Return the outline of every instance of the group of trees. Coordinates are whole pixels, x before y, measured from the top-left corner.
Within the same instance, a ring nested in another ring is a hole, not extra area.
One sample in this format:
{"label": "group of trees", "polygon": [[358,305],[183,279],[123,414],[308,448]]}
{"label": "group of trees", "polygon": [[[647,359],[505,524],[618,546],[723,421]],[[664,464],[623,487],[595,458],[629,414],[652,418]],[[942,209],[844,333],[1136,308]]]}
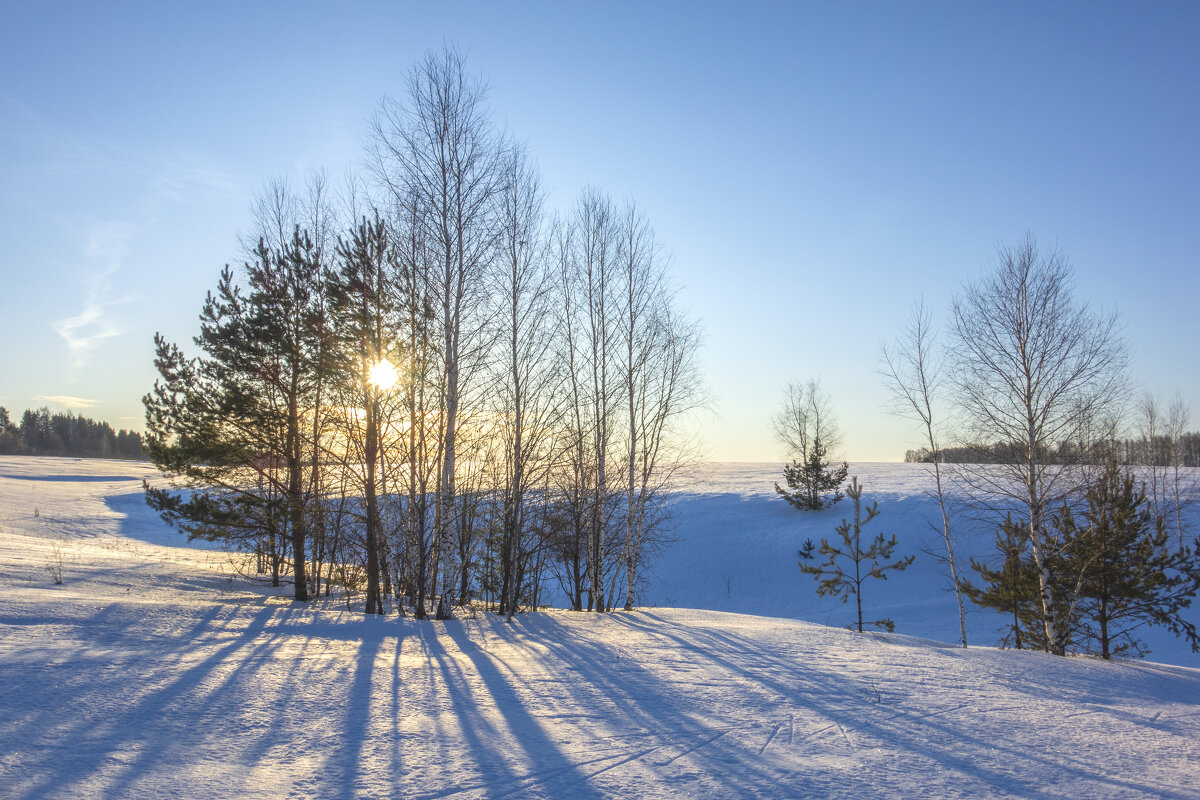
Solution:
{"label": "group of trees", "polygon": [[840,465],[831,461],[830,450],[839,447],[840,436],[829,398],[815,379],[802,384],[791,383],[786,388],[784,406],[774,419],[775,434],[788,451],[791,462],[784,466],[784,476],[788,490],[775,483],[775,491],[793,507],[802,510],[814,511],[832,506],[842,499],[841,487],[848,473],[848,464],[843,461]]}
{"label": "group of trees", "polygon": [[[877,502],[867,506],[864,519],[862,500],[864,490],[855,475],[843,494],[842,487],[850,468],[845,461],[838,463],[831,460],[830,452],[840,445],[840,430],[829,398],[815,378],[802,384],[794,383],[787,385],[784,405],[773,421],[776,435],[791,457],[791,463],[783,465],[787,490],[776,483],[775,491],[794,508],[804,511],[817,511],[832,507],[847,495],[854,505],[853,520],[843,519],[836,529],[837,539],[821,538],[819,547],[809,538],[799,550],[800,566],[803,573],[813,576],[820,596],[832,595],[847,603],[852,596],[856,604],[856,619],[852,626],[862,633],[865,626],[894,630],[894,621],[888,618],[864,622],[862,600],[864,583],[870,579],[886,580],[888,572],[905,570],[914,560],[913,556],[893,558],[898,539],[880,533],[866,544],[862,536],[863,528],[880,514]],[[813,564],[814,549],[825,561]]]}
{"label": "group of trees", "polygon": [[0,405],[0,454],[41,455],[98,458],[144,458],[141,436],[135,431],[122,430],[116,431],[107,423],[76,415],[72,412],[52,413],[46,408],[25,411],[18,422],[14,422],[6,408]]}
{"label": "group of trees", "polygon": [[690,456],[678,425],[702,400],[696,360],[700,331],[676,306],[662,249],[644,215],[632,204],[620,206],[598,189],[585,189],[571,210],[548,215],[538,173],[525,149],[498,130],[488,115],[485,87],[466,73],[460,54],[451,50],[428,55],[411,71],[404,100],[385,100],[376,115],[367,154],[368,181],[351,181],[337,204],[322,178],[301,195],[275,182],[254,205],[256,228],[243,271],[225,270],[203,307],[196,359],[160,336],[156,338],[157,383],[147,397],[147,452],[161,470],[182,479],[186,492],[147,487],[147,501],[192,535],[235,542],[255,552],[276,583],[290,573],[298,601],[338,584],[364,591],[367,613],[382,613],[387,596],[419,617],[450,615],[452,606],[479,597],[507,613],[539,604],[544,585],[555,579],[574,609],[601,611],[635,602],[645,559],[668,533],[664,490]]}
{"label": "group of trees", "polygon": [[[1200,562],[1188,542],[1184,511],[1195,492],[1184,474],[1193,435],[1185,433],[1188,414],[1179,400],[1163,413],[1151,397],[1141,401],[1138,436],[1121,438],[1130,392],[1126,374],[1128,354],[1114,314],[1099,313],[1073,297],[1073,272],[1061,252],[1041,250],[1032,235],[1020,242],[1000,249],[994,270],[959,293],[952,306],[946,347],[938,346],[930,316],[920,304],[895,343],[883,347],[883,374],[893,392],[897,411],[920,425],[923,446],[908,459],[930,464],[949,577],[957,595],[962,644],[967,644],[963,596],[1011,615],[1009,641],[1059,654],[1079,649],[1105,656],[1144,649],[1134,632],[1144,624],[1162,625],[1200,647],[1195,628],[1180,616],[1200,586]],[[972,560],[980,586],[963,578],[947,495],[950,481],[966,500],[971,517],[995,525],[1000,562],[995,566]],[[792,416],[794,392],[790,391],[782,420]],[[795,462],[786,473],[791,483]]]}
{"label": "group of trees", "polygon": [[[1118,438],[1112,443],[1120,463],[1158,468],[1158,473],[1176,468],[1200,468],[1200,431],[1175,434],[1158,434],[1152,441],[1142,435]],[[999,442],[988,444],[972,444],[942,447],[939,451],[940,463],[1005,463],[1019,458],[1021,444],[1017,442]],[[933,452],[928,446],[905,450],[904,462],[909,463],[934,463]],[[1063,453],[1047,453],[1048,463],[1074,460],[1074,443],[1063,443]]]}
{"label": "group of trees", "polygon": [[1066,502],[1049,516],[1047,540],[1052,543],[1044,560],[1052,584],[1059,643],[1046,640],[1038,574],[1023,527],[1009,516],[996,531],[996,547],[1000,558],[995,566],[973,559],[970,566],[979,575],[979,584],[964,580],[964,590],[976,604],[998,610],[1008,619],[1004,641],[1018,648],[1053,649],[1056,645],[1106,657],[1149,652],[1139,634],[1146,625],[1159,625],[1186,639],[1195,650],[1200,644],[1196,626],[1182,616],[1200,587],[1200,563],[1190,547],[1175,547],[1162,517],[1153,513],[1144,488],[1131,473],[1121,467],[1114,454],[1088,483],[1081,509],[1075,510]]}

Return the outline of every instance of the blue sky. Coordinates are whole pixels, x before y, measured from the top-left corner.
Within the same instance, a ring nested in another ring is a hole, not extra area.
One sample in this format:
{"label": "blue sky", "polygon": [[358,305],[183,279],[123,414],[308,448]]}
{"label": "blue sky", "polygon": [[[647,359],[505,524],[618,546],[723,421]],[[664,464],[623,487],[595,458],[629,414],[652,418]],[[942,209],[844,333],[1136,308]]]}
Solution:
{"label": "blue sky", "polygon": [[236,261],[252,195],[269,179],[286,175],[296,184],[323,167],[335,181],[360,162],[367,121],[384,95],[401,96],[408,67],[428,49],[456,44],[489,82],[495,118],[528,144],[541,167],[552,206],[568,207],[587,183],[638,202],[673,255],[681,301],[705,326],[704,370],[716,402],[702,429],[711,459],[774,460],[782,457],[768,424],[787,382],[819,376],[841,418],[847,458],[892,461],[917,442],[911,426],[886,414],[878,350],[921,296],[941,320],[954,291],[989,268],[997,246],[1031,233],[1066,252],[1077,270],[1079,298],[1121,312],[1133,355],[1132,379],[1163,398],[1180,391],[1200,428],[1200,320],[1200,7],[1195,4],[1013,3],[349,3],[341,4],[10,4],[0,19],[0,292],[0,402],[11,410],[67,404],[118,426],[141,426],[140,398],[153,383],[152,334],[189,343],[203,298],[225,263]]}

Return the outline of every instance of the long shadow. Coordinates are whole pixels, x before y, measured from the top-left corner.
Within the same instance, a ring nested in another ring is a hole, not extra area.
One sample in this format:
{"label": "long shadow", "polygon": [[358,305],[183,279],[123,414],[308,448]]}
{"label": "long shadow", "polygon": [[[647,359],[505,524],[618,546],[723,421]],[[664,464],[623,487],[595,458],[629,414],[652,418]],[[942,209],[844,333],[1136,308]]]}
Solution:
{"label": "long shadow", "polygon": [[[182,631],[172,631],[170,636],[157,637],[156,632],[148,634],[145,628],[137,629],[121,617],[130,613],[129,607],[121,603],[110,603],[86,619],[66,620],[47,617],[32,619],[0,615],[0,625],[18,624],[24,627],[46,626],[55,629],[47,638],[87,641],[97,639],[97,631],[104,631],[103,640],[106,648],[124,653],[136,652],[140,655],[150,655],[164,665],[169,664],[174,656],[179,654],[178,646],[172,646],[176,637],[203,642],[220,630],[218,618],[222,607],[213,605]],[[0,737],[0,743],[6,738],[14,743],[27,743],[44,724],[40,715],[31,715],[24,720],[12,720],[2,727],[8,736]],[[46,676],[48,683],[59,669],[74,673],[63,678],[82,677],[89,683],[101,677],[87,673],[93,659],[73,654],[69,662],[50,665],[51,675]],[[9,698],[10,693],[21,688],[15,681],[0,680],[0,709],[28,707],[28,698]],[[52,703],[68,704],[70,699],[54,696],[42,708],[42,714],[50,713]],[[4,675],[5,667],[0,664],[0,676]],[[38,686],[37,691],[44,691],[44,686]]]}
{"label": "long shadow", "polygon": [[[588,692],[598,708],[607,708],[609,722],[619,742],[596,740],[597,748],[616,746],[621,748],[615,763],[601,766],[600,771],[637,759],[661,776],[661,770],[702,748],[715,752],[721,757],[707,759],[703,767],[706,777],[717,782],[725,796],[759,796],[777,785],[774,777],[763,783],[747,758],[748,752],[722,737],[746,725],[741,721],[714,725],[694,717],[696,708],[683,683],[669,682],[632,659],[621,659],[613,649],[584,636],[548,615],[527,615],[522,621],[563,663],[567,674],[576,674],[580,680],[572,689],[572,701],[582,691]],[[603,625],[617,615],[605,615],[588,620]]]}
{"label": "long shadow", "polygon": [[114,482],[141,481],[143,476],[121,476],[115,475],[111,476],[83,475],[32,475],[0,474],[0,478],[16,480],[47,482],[107,483]]}
{"label": "long shadow", "polygon": [[[131,609],[114,604],[77,624],[93,634],[91,642],[81,636],[84,647],[101,646],[108,654],[97,661],[72,661],[70,682],[53,680],[45,701],[81,709],[48,726],[44,716],[26,723],[31,736],[56,735],[53,748],[31,747],[5,732],[0,738],[13,746],[0,748],[20,754],[31,782],[2,788],[20,800],[74,793],[86,782],[95,795],[117,799],[145,791],[139,781],[161,781],[166,764],[201,761],[216,749],[226,758],[234,741],[237,763],[247,775],[256,765],[288,757],[294,745],[304,752],[311,750],[311,704],[315,699],[325,709],[345,710],[328,750],[325,766],[314,774],[313,796],[350,798],[369,795],[362,785],[362,759],[372,708],[372,675],[381,645],[399,633],[395,625],[315,621],[301,608],[212,606],[195,623],[174,631],[154,618],[147,630],[131,625]],[[315,673],[303,651],[323,641],[359,643],[351,678],[348,659]],[[129,688],[151,680],[157,687],[125,699]],[[208,651],[198,664],[188,658],[197,648]],[[93,782],[104,774],[104,789],[97,790]],[[12,705],[29,708],[28,698]]]}
{"label": "long shadow", "polygon": [[[176,704],[174,700],[164,703],[163,716],[174,713],[176,719],[190,719],[200,726],[230,719],[237,706],[236,690],[243,685],[243,677],[262,670],[280,644],[278,636],[247,636],[243,651],[232,660],[235,665],[219,682],[201,695],[200,687],[205,678],[182,690],[177,698],[184,710],[166,711]],[[132,785],[143,776],[159,774],[172,749],[182,744],[173,737],[157,736],[145,740],[140,750],[106,791],[107,796],[116,800],[129,796]],[[258,761],[265,745],[269,743],[285,715],[287,709],[275,707],[268,718],[271,722],[267,731],[259,735],[255,741],[260,746],[246,748],[239,754],[242,760],[251,763]],[[202,739],[195,744],[203,745]],[[252,644],[254,638],[261,639]]]}
{"label": "long shadow", "polygon": [[[454,712],[459,724],[462,742],[480,777],[480,782],[469,786],[456,786],[440,787],[413,795],[422,798],[444,797],[469,791],[495,791],[498,786],[510,786],[524,777],[514,772],[508,754],[503,751],[503,743],[506,739],[504,732],[491,724],[481,712],[481,705],[473,698],[467,678],[441,643],[438,631],[430,625],[422,625],[419,632],[420,640],[431,661],[440,672]],[[463,754],[455,754],[453,761],[460,769],[466,759]],[[446,622],[445,629],[460,626],[460,622]]]}
{"label": "long shadow", "polygon": [[146,504],[144,496],[141,492],[131,492],[126,494],[108,495],[103,498],[106,507],[121,516],[117,531],[120,536],[154,545],[184,547],[207,550],[226,550],[223,542],[212,542],[201,539],[192,540],[184,533],[172,527],[162,520],[158,513]]}
{"label": "long shadow", "polygon": [[362,796],[362,787],[358,785],[363,746],[369,734],[368,726],[371,719],[371,702],[372,680],[375,664],[385,633],[373,620],[364,620],[361,630],[362,637],[350,686],[348,701],[343,719],[342,746],[339,752],[326,763],[329,776],[337,781],[336,793],[328,796],[340,798],[353,798]]}
{"label": "long shadow", "polygon": [[[1100,782],[1120,789],[1159,794],[1161,789],[1132,780],[1097,774],[1096,765],[1077,759],[1056,759],[1039,755],[1029,749],[1006,744],[1001,737],[985,738],[986,733],[973,733],[960,726],[953,727],[939,720],[937,714],[909,714],[902,711],[886,717],[874,717],[853,713],[854,704],[835,705],[822,699],[822,694],[831,694],[831,685],[807,681],[813,691],[800,702],[832,720],[842,720],[856,729],[881,741],[904,743],[909,751],[964,775],[970,776],[996,790],[1006,792],[1018,791],[1025,797],[1058,797],[1058,790],[1031,779],[1014,775],[1010,770],[1014,763],[1038,764],[1056,773],[1066,773],[1077,779]],[[688,627],[689,639],[671,631],[679,626],[651,613],[641,612],[635,615],[613,615],[618,622],[667,638],[693,653],[696,657],[769,687],[786,697],[795,695],[797,685],[784,683],[760,672],[750,670],[723,654],[737,655],[750,662],[766,662],[800,679],[800,665],[771,655],[751,641],[723,631]],[[997,767],[993,769],[965,757],[951,747],[964,741],[982,750],[996,753]],[[920,741],[914,740],[904,726],[915,722],[933,730]],[[643,617],[656,623],[643,622],[635,617]],[[935,746],[940,740],[948,744],[944,747]],[[843,698],[853,696],[842,691]]]}
{"label": "long shadow", "polygon": [[[99,722],[93,714],[84,713],[75,721],[70,729],[56,737],[54,752],[70,754],[69,763],[57,763],[15,797],[32,800],[65,790],[80,780],[92,775],[116,753],[139,743],[146,724],[168,714],[172,706],[183,701],[222,662],[248,646],[264,629],[272,610],[263,608],[254,614],[245,629],[235,640],[218,648],[202,661],[182,671],[173,680],[137,699],[131,705]],[[124,773],[123,782],[127,784],[145,772],[153,761],[153,753],[162,748],[146,747]],[[68,709],[86,707],[78,700],[94,700],[90,697],[79,698],[56,696],[52,700],[55,706]],[[97,692],[93,676],[88,676],[82,687],[89,695]]]}
{"label": "long shadow", "polygon": [[[506,786],[489,787],[489,797],[526,796],[534,787],[550,791],[552,796],[579,798],[600,798],[600,794],[589,783],[578,763],[562,750],[558,743],[549,737],[542,723],[531,713],[524,700],[510,681],[500,671],[495,660],[468,636],[462,623],[447,623],[446,633],[459,649],[470,661],[497,709],[504,719],[507,730],[500,740],[520,749],[532,771],[523,778],[515,775],[509,767]],[[465,729],[470,728],[476,762],[482,764],[496,757],[510,763],[514,754],[494,745],[483,744],[486,740],[474,734],[474,729],[480,728],[480,716],[476,710],[463,714],[460,706],[460,721]],[[435,657],[446,659],[445,651],[441,650]],[[510,667],[509,675],[516,675]]]}

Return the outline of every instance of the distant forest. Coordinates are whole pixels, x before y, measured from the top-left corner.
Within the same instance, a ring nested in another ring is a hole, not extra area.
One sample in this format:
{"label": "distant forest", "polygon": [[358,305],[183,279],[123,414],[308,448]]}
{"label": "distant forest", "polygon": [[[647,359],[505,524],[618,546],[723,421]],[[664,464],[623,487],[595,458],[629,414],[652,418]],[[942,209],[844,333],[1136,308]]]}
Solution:
{"label": "distant forest", "polygon": [[[1183,467],[1200,467],[1200,431],[1181,434],[1176,441],[1167,436],[1155,437],[1152,442],[1143,437],[1116,440],[1113,444],[1118,460],[1123,464],[1164,467],[1177,465]],[[998,443],[990,445],[971,445],[941,448],[942,463],[1015,463],[1024,458],[1022,447],[1019,443]],[[1100,452],[1092,459],[1080,459],[1075,447],[1063,445],[1058,453],[1050,453],[1046,463],[1078,463],[1082,460],[1102,463],[1108,451]],[[911,463],[932,463],[932,455],[928,447],[906,451],[904,461]]]}
{"label": "distant forest", "polygon": [[145,459],[141,436],[137,431],[114,430],[109,424],[71,413],[51,413],[46,407],[36,410],[26,410],[18,423],[14,423],[7,409],[0,405],[0,454]]}

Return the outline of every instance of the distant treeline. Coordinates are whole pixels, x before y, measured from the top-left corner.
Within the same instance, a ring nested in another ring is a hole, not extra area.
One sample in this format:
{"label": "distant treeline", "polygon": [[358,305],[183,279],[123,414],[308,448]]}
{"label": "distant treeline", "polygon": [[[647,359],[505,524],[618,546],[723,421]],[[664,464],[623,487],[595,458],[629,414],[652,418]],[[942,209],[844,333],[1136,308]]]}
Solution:
{"label": "distant treeline", "polygon": [[[1188,432],[1175,439],[1166,436],[1156,437],[1151,441],[1144,438],[1119,439],[1111,444],[1120,462],[1131,465],[1200,467],[1200,432]],[[1015,443],[997,443],[989,445],[971,445],[941,448],[942,463],[1017,463],[1025,457],[1022,446]],[[1095,448],[1093,457],[1080,458],[1079,449],[1067,443],[1053,453],[1046,454],[1045,463],[1078,463],[1084,461],[1100,464],[1104,462],[1110,448]],[[933,459],[928,447],[906,451],[904,461],[911,463],[931,463]]]}
{"label": "distant treeline", "polygon": [[6,454],[145,459],[141,436],[137,431],[115,430],[108,424],[71,413],[51,413],[46,407],[36,410],[26,410],[18,423],[14,424],[7,409],[0,405],[0,454]]}

